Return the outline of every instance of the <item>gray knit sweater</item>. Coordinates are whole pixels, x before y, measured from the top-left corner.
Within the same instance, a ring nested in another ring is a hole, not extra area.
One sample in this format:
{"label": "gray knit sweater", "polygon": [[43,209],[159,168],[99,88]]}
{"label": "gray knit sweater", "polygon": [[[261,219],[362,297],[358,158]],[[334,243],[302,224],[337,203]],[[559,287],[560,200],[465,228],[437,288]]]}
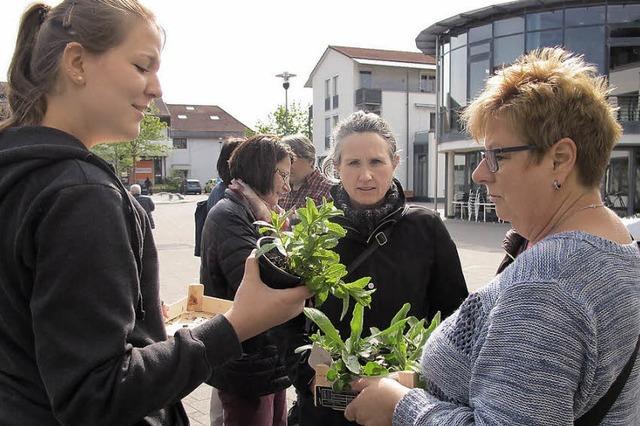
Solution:
{"label": "gray knit sweater", "polygon": [[[427,389],[413,389],[396,406],[393,425],[572,425],[574,420],[589,410],[606,392],[630,357],[640,333],[640,254],[636,244],[622,245],[582,232],[568,232],[548,237],[519,256],[515,262],[481,290],[471,295],[435,332],[424,349],[422,367]],[[640,355],[623,390],[603,422],[607,425],[640,425]]]}

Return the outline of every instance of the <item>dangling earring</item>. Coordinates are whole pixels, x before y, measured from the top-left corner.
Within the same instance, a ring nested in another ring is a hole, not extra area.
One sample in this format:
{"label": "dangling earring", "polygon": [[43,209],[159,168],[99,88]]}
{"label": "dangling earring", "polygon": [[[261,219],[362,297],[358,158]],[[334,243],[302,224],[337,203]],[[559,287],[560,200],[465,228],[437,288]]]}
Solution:
{"label": "dangling earring", "polygon": [[562,185],[558,180],[554,180],[553,183],[554,188],[556,191],[561,190],[559,189],[563,186]]}

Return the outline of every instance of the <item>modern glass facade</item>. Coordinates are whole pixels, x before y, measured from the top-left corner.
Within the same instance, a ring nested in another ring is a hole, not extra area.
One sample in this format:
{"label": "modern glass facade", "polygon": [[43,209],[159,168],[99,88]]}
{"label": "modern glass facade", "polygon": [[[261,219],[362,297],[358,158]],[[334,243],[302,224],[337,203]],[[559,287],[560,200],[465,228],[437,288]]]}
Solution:
{"label": "modern glass facade", "polygon": [[[623,142],[617,146],[603,184],[603,194],[620,215],[640,213],[640,111],[639,107],[640,89],[640,4],[636,2],[577,2],[557,2],[556,7],[540,6],[528,1],[526,8],[512,8],[510,12],[491,17],[484,14],[475,25],[473,20],[438,35],[437,52],[439,71],[439,133],[440,151],[447,151],[448,142],[468,140],[468,135],[464,134],[458,119],[461,109],[482,90],[485,82],[490,75],[522,54],[540,47],[561,46],[585,56],[586,60],[594,64],[602,74],[607,75],[613,88],[611,102],[619,106],[619,119],[624,128]],[[462,168],[469,168],[470,162],[469,146],[461,151],[452,149],[454,173],[450,173],[449,194],[469,191],[473,185],[469,178],[470,172],[461,172]]]}

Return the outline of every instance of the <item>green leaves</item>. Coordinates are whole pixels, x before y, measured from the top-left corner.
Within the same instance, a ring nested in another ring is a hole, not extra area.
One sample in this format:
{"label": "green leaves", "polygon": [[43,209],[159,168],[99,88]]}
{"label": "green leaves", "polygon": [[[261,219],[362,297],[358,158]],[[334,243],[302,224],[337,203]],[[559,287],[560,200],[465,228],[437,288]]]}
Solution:
{"label": "green leaves", "polygon": [[382,331],[372,326],[369,336],[362,338],[364,318],[364,307],[358,304],[354,307],[350,327],[351,336],[343,342],[338,332],[326,316],[316,309],[305,308],[305,315],[318,325],[320,331],[312,336],[312,340],[317,343],[329,352],[333,360],[327,378],[333,385],[334,390],[341,391],[349,388],[349,384],[355,376],[375,376],[386,375],[392,372],[407,370],[411,370],[419,373],[418,361],[423,347],[430,335],[440,323],[440,312],[436,314],[427,328],[424,327],[425,319],[419,320],[412,316],[407,317],[411,304],[405,303],[392,319],[388,327]]}
{"label": "green leaves", "polygon": [[351,330],[351,336],[350,336],[352,343],[359,340],[361,336],[363,326],[364,314],[364,308],[361,304],[356,304],[353,311],[352,319],[350,324]]}
{"label": "green leaves", "polygon": [[337,223],[331,222],[331,218],[344,214],[326,199],[317,207],[311,198],[307,198],[305,207],[297,210],[299,221],[289,232],[284,229],[291,211],[280,215],[272,213],[271,223],[259,221],[255,223],[259,228],[260,233],[272,235],[274,239],[259,249],[257,255],[261,256],[275,249],[281,253],[286,261],[287,271],[301,277],[308,288],[315,293],[315,306],[321,306],[330,295],[342,300],[341,321],[348,311],[351,299],[355,301],[350,324],[350,335],[345,341],[327,316],[318,309],[304,308],[304,314],[319,327],[319,331],[310,336],[311,340],[329,352],[333,361],[326,378],[333,383],[333,389],[339,391],[347,389],[354,376],[378,376],[409,369],[419,372],[418,361],[423,347],[430,335],[440,322],[440,313],[436,314],[429,326],[425,328],[425,320],[409,316],[410,303],[404,304],[385,329],[371,328],[369,336],[363,338],[364,308],[370,305],[374,289],[368,289],[371,277],[363,277],[348,283],[343,280],[348,271],[340,261],[339,255],[332,250],[346,233],[345,229]]}
{"label": "green leaves", "polygon": [[[346,346],[340,337],[339,333],[327,316],[316,308],[304,308],[304,314],[312,321],[316,324],[331,344],[331,348],[338,347],[342,349]],[[330,351],[329,348],[324,348]]]}
{"label": "green leaves", "polygon": [[370,306],[372,290],[364,290],[371,278],[365,277],[351,283],[345,283],[343,279],[347,274],[346,268],[340,261],[339,255],[333,251],[340,239],[346,235],[346,231],[341,225],[331,222],[331,218],[342,215],[342,211],[336,208],[332,202],[325,199],[319,207],[311,198],[307,198],[305,207],[297,209],[297,215],[300,221],[289,232],[284,229],[291,211],[282,214],[272,213],[271,222],[257,221],[253,224],[258,225],[260,234],[268,234],[274,237],[273,243],[266,244],[257,251],[257,258],[276,248],[286,260],[287,271],[300,277],[310,290],[314,292],[316,306],[321,306],[330,294],[342,300],[343,304],[341,319],[347,314],[351,298],[364,306]]}
{"label": "green leaves", "polygon": [[257,121],[255,126],[256,132],[250,130],[246,132],[248,137],[256,133],[275,134],[279,136],[283,136],[292,135],[300,132],[312,140],[311,129],[309,125],[309,117],[308,108],[296,102],[291,102],[286,109],[284,105],[278,105],[274,111],[269,113],[265,121],[261,120]]}
{"label": "green leaves", "polygon": [[167,125],[161,121],[158,115],[158,109],[152,104],[149,112],[145,114],[140,126],[140,132],[136,138],[127,142],[115,143],[107,143],[94,146],[91,151],[113,165],[113,166],[119,177],[122,171],[128,171],[129,176],[133,177],[134,167],[135,163],[143,157],[166,157],[171,149],[165,144],[157,142],[159,141],[166,140],[166,130]]}
{"label": "green leaves", "polygon": [[375,376],[388,375],[389,373],[388,369],[381,364],[377,362],[373,361],[368,361],[365,365],[361,370],[362,375],[367,376]]}

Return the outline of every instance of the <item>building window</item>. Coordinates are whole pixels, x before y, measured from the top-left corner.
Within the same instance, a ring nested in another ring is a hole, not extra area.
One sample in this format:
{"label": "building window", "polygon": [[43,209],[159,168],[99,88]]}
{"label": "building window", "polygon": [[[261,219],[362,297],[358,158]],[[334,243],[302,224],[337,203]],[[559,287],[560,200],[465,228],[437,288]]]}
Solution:
{"label": "building window", "polygon": [[451,111],[450,122],[450,129],[457,131],[461,131],[462,127],[458,120],[458,116],[462,107],[466,106],[467,96],[467,49],[463,47],[452,51],[451,56],[450,99],[450,107]]}
{"label": "building window", "polygon": [[605,21],[605,15],[606,11],[605,6],[595,6],[597,7],[574,8],[565,10],[565,26],[578,26],[598,24],[603,24]]}
{"label": "building window", "polygon": [[485,83],[490,74],[490,69],[489,54],[487,53],[470,58],[469,75],[469,82],[470,98],[474,98],[481,92],[485,85]]}
{"label": "building window", "polygon": [[330,110],[331,108],[330,101],[331,103],[330,92],[330,79],[326,79],[328,80],[325,80],[324,94],[325,102],[325,111]]}
{"label": "building window", "polygon": [[495,38],[493,45],[493,54],[494,68],[500,68],[505,65],[509,65],[524,52],[524,36],[523,33],[505,37]]}
{"label": "building window", "polygon": [[338,89],[338,76],[334,76],[332,80],[333,90],[332,103],[332,107],[333,109],[338,108],[339,104]]}
{"label": "building window", "polygon": [[636,4],[628,4],[624,5],[612,5],[608,6],[608,15],[607,19],[609,24],[614,23],[632,23],[637,22],[640,18],[640,5]]}
{"label": "building window", "polygon": [[526,19],[527,21],[527,31],[536,30],[543,30],[555,28],[561,28],[563,23],[563,10],[557,10],[553,11],[550,11],[538,13],[528,14]]}
{"label": "building window", "polygon": [[359,72],[360,82],[360,88],[363,88],[368,89],[372,88],[372,75],[371,71],[361,71]]}
{"label": "building window", "polygon": [[556,30],[540,31],[527,33],[526,38],[526,47],[527,53],[535,49],[545,47],[551,47],[558,46],[563,44],[562,29]]}
{"label": "building window", "polygon": [[420,77],[420,91],[422,92],[431,93],[435,93],[436,89],[436,79],[435,75],[425,74],[421,74]]}
{"label": "building window", "polygon": [[327,117],[326,119],[325,117],[325,133],[324,131],[325,137],[325,148],[328,149],[330,148],[331,134],[331,118]]}
{"label": "building window", "polygon": [[494,24],[494,36],[497,37],[520,33],[524,32],[524,17],[515,17],[497,21]]}
{"label": "building window", "polygon": [[595,27],[587,27],[567,28],[565,31],[565,45],[567,49],[580,54],[584,54],[585,60],[596,65],[600,73],[606,73],[605,64],[605,31],[604,26],[597,26]]}
{"label": "building window", "polygon": [[173,138],[173,148],[176,149],[187,149],[187,139],[185,138]]}
{"label": "building window", "polygon": [[154,158],[153,159],[154,183],[158,184],[163,183],[163,158],[160,158],[156,157]]}
{"label": "building window", "polygon": [[477,188],[476,184],[472,181],[472,173],[480,162],[480,153],[476,151],[477,152],[465,153],[458,153],[454,154],[454,193],[467,196],[472,189]]}
{"label": "building window", "polygon": [[476,27],[469,29],[468,36],[469,43],[486,40],[492,37],[492,24],[487,24],[482,26]]}
{"label": "building window", "polygon": [[465,32],[453,37],[452,35],[451,40],[451,50],[453,50],[459,47],[464,46],[466,45],[467,41],[467,33]]}
{"label": "building window", "polygon": [[338,125],[339,121],[339,117],[338,115],[334,115],[332,118],[332,130]]}
{"label": "building window", "polygon": [[450,54],[448,51],[448,45],[445,45],[445,52],[441,58],[441,64],[442,64],[440,77],[440,101],[443,109],[442,112],[443,117],[440,122],[442,125],[442,131],[447,132],[449,131],[449,122],[450,98]]}
{"label": "building window", "polygon": [[429,130],[431,131],[435,131],[436,129],[436,113],[434,112],[430,112],[429,115]]}

